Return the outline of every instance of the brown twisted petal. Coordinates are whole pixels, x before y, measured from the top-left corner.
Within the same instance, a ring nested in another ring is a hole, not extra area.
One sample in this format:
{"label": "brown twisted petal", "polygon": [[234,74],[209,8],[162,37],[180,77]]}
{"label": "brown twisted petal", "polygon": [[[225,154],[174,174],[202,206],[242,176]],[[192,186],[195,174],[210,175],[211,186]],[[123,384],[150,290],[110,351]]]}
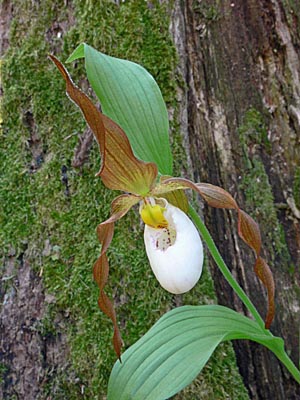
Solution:
{"label": "brown twisted petal", "polygon": [[238,209],[237,203],[229,193],[222,188],[206,183],[197,183],[196,185],[199,192],[209,205],[216,208],[233,209]]}
{"label": "brown twisted petal", "polygon": [[198,192],[209,205],[216,208],[238,209],[237,203],[228,192],[221,188],[207,183],[195,183],[184,178],[169,178],[165,179],[162,179],[160,184],[155,187],[152,193],[157,193],[162,194],[177,190],[186,189],[190,188]]}
{"label": "brown twisted petal", "polygon": [[272,273],[266,261],[259,256],[256,261],[255,268],[255,272],[256,274],[267,289],[268,293],[268,311],[265,320],[265,329],[269,329],[275,314],[275,285]]}
{"label": "brown twisted petal", "polygon": [[114,227],[114,223],[125,215],[131,208],[135,204],[141,199],[133,195],[123,194],[114,199],[112,203],[112,213],[109,219],[98,225],[97,230],[98,238],[102,246],[100,255],[93,268],[93,276],[100,290],[98,301],[99,308],[112,320],[114,328],[113,343],[115,351],[120,360],[121,355],[122,341],[120,332],[118,327],[116,315],[113,304],[104,291],[104,288],[107,282],[109,273],[109,265],[106,252],[113,238]]}
{"label": "brown twisted petal", "polygon": [[152,196],[164,196],[164,194],[174,191],[179,190],[183,190],[190,189],[188,188],[198,191],[197,187],[195,183],[184,178],[169,178],[167,179],[162,179],[160,183],[155,186],[151,193]]}
{"label": "brown twisted petal", "polygon": [[155,189],[161,193],[163,193],[165,186],[165,191],[168,192],[173,190],[186,189],[190,188],[198,192],[209,205],[216,208],[236,209],[238,213],[238,233],[245,243],[254,250],[256,257],[256,263],[254,267],[255,274],[256,274],[266,288],[268,293],[268,310],[265,322],[267,330],[270,326],[275,314],[275,300],[274,302],[275,286],[273,276],[268,264],[260,257],[261,247],[261,236],[259,226],[247,213],[240,209],[235,201],[230,194],[220,187],[205,183],[198,183],[196,184],[186,179],[180,178],[171,178],[166,180],[165,180]]}
{"label": "brown twisted petal", "polygon": [[261,239],[260,230],[258,224],[246,213],[240,209],[238,211],[238,231],[239,235],[244,241],[247,244],[253,249],[258,257],[260,253],[261,249]]}
{"label": "brown twisted petal", "polygon": [[98,305],[101,310],[112,320],[114,328],[113,343],[114,349],[119,359],[120,359],[121,355],[121,349],[123,344],[119,328],[117,322],[116,314],[113,305],[111,301],[106,294],[103,289],[107,281],[108,276],[109,272],[109,266],[106,254],[104,252],[98,259],[95,263],[93,268],[93,272],[94,278],[98,285],[100,290],[98,301]]}
{"label": "brown twisted petal", "polygon": [[145,195],[150,191],[154,184],[158,173],[157,166],[153,163],[147,163],[137,159],[134,155],[128,139],[124,131],[112,120],[100,112],[89,98],[72,82],[68,72],[60,61],[52,55],[49,55],[51,59],[56,65],[66,82],[66,89],[69,96],[81,110],[86,120],[94,134],[99,146],[102,159],[102,163],[101,168],[98,174],[102,179],[104,184],[109,188],[115,190],[119,190],[137,194],[138,195]]}
{"label": "brown twisted petal", "polygon": [[[176,207],[180,209],[187,214],[189,206],[187,197],[184,191],[179,189],[180,190],[176,190],[165,192],[163,193],[163,197],[170,203]],[[157,188],[158,193],[159,191],[160,184],[167,180],[171,178],[170,176],[160,176],[160,181],[154,190]],[[163,190],[166,186],[162,186]]]}
{"label": "brown twisted petal", "polygon": [[139,196],[132,195],[128,194],[124,194],[117,197],[112,201],[111,208],[111,214],[112,214],[108,221],[112,222],[117,220],[121,218],[136,204],[141,200],[141,197]]}

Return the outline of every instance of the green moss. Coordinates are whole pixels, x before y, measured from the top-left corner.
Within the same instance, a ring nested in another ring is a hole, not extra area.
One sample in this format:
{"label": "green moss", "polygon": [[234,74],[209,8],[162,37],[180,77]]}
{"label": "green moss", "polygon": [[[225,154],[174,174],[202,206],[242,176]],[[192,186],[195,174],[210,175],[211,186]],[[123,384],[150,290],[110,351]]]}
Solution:
{"label": "green moss", "polygon": [[180,131],[180,125],[178,119],[178,110],[176,106],[175,107],[174,118],[171,122],[170,126],[171,132],[172,149],[173,159],[173,172],[174,176],[180,176],[181,172],[188,169],[188,164],[187,157],[182,141],[182,135]]}
{"label": "green moss", "polygon": [[4,376],[7,371],[8,368],[7,367],[4,363],[0,363],[0,383],[2,384],[4,380]]}
{"label": "green moss", "polygon": [[300,209],[300,167],[298,166],[295,171],[294,177],[293,188],[293,194],[295,201],[295,203],[296,207]]}
{"label": "green moss", "polygon": [[295,31],[295,32],[299,34],[300,32],[299,24],[295,21],[299,21],[300,17],[299,5],[297,1],[295,0],[283,0],[283,8],[285,12],[286,18],[288,24],[291,29],[291,32]]}
{"label": "green moss", "polygon": [[265,150],[269,152],[271,148],[271,145],[267,135],[267,128],[264,120],[264,116],[257,110],[251,106],[246,112],[244,116],[242,125],[238,129],[241,145],[242,144],[245,156],[247,158],[249,145],[258,145],[263,146]]}
{"label": "green moss", "polygon": [[252,168],[246,171],[243,176],[242,180],[239,187],[244,191],[246,199],[246,209],[259,224],[262,235],[263,243],[265,248],[268,249],[270,259],[273,263],[276,258],[284,259],[289,264],[291,260],[286,243],[284,229],[278,220],[277,213],[274,203],[274,199],[271,186],[263,164],[260,160],[254,159],[252,162]]}
{"label": "green moss", "polygon": [[281,243],[280,230],[277,219],[276,211],[274,207],[274,199],[270,185],[262,162],[255,158],[252,162],[252,168],[247,171],[243,177],[240,187],[244,191],[246,198],[246,205],[249,210],[256,214],[255,219],[260,221],[260,223],[267,236],[269,243],[272,243],[273,239],[276,238],[276,243],[277,247]]}
{"label": "green moss", "polygon": [[296,284],[295,283],[293,289],[295,293],[298,297],[300,297],[300,289],[298,285]]}
{"label": "green moss", "polygon": [[[92,267],[99,254],[100,247],[95,232],[96,225],[108,217],[111,200],[117,195],[106,189],[95,175],[100,163],[97,145],[93,146],[88,162],[79,171],[71,167],[75,147],[78,141],[76,135],[86,128],[80,113],[65,95],[64,82],[47,57],[47,53],[54,53],[64,61],[82,40],[108,54],[130,59],[142,64],[152,73],[162,89],[165,100],[174,106],[176,79],[174,72],[177,58],[168,33],[169,25],[165,5],[155,0],[151,7],[143,0],[126,2],[118,6],[110,1],[74,1],[67,10],[63,2],[44,1],[41,6],[36,1],[14,1],[15,16],[11,24],[10,47],[5,55],[3,67],[3,82],[4,90],[3,119],[5,123],[1,137],[0,163],[3,167],[4,174],[0,181],[1,222],[0,243],[5,252],[13,247],[18,255],[26,246],[31,263],[43,278],[45,289],[56,297],[38,329],[41,335],[55,335],[55,314],[67,310],[69,317],[66,323],[70,352],[70,367],[50,376],[44,390],[45,397],[49,394],[56,399],[103,399],[105,395],[108,379],[115,357],[111,344],[112,328],[110,320],[100,312],[97,306],[98,289],[92,279]],[[172,304],[174,298],[159,287],[151,271],[145,254],[139,217],[135,209],[118,222],[110,251],[111,273],[107,291],[115,300],[118,315],[126,346],[136,341]],[[221,357],[225,348],[220,349],[200,378],[207,390],[220,392],[219,399],[244,397],[238,395],[244,392],[237,372],[228,374],[228,366],[235,371],[232,347],[226,346],[228,357]],[[207,271],[198,286],[184,298],[184,303],[214,302],[212,281]],[[173,148],[176,157],[184,159],[177,126],[174,122]],[[76,82],[85,77],[82,62],[77,62],[69,69]],[[202,389],[196,386],[189,391],[185,399],[205,398]],[[66,167],[70,195],[66,195],[61,173],[62,166]],[[75,13],[75,22],[68,21],[70,11]],[[174,168],[178,171],[183,167],[179,162]],[[73,26],[65,30],[66,23]]]}
{"label": "green moss", "polygon": [[218,21],[221,17],[220,2],[219,0],[213,0],[208,2],[204,2],[194,1],[193,6],[193,8],[194,12],[198,13],[203,20],[208,23],[214,22]]}
{"label": "green moss", "polygon": [[268,248],[273,262],[277,256],[282,257],[289,261],[290,257],[284,235],[284,231],[278,220],[276,210],[274,204],[274,198],[269,180],[263,163],[258,156],[249,156],[249,148],[253,148],[253,146],[262,146],[268,150],[270,145],[267,135],[267,129],[265,125],[263,115],[253,108],[250,108],[246,113],[242,124],[239,128],[239,135],[244,155],[245,169],[240,183],[240,187],[245,195],[247,211],[252,214],[255,220],[259,222],[262,233],[264,245]]}
{"label": "green moss", "polygon": [[[175,83],[172,77],[176,59],[176,52],[168,32],[168,18],[165,18],[167,9],[165,4],[160,5],[158,1],[154,1],[151,7],[144,1],[136,0],[123,3],[117,6],[111,2],[103,2],[99,7],[99,2],[95,0],[87,2],[76,2],[75,13],[78,23],[76,27],[69,32],[71,42],[65,41],[65,49],[70,55],[74,49],[74,38],[77,43],[85,42],[93,46],[98,50],[113,56],[128,59],[136,62],[142,65],[153,75],[161,89],[166,103],[173,101]],[[89,29],[78,29],[79,24],[80,25]]]}

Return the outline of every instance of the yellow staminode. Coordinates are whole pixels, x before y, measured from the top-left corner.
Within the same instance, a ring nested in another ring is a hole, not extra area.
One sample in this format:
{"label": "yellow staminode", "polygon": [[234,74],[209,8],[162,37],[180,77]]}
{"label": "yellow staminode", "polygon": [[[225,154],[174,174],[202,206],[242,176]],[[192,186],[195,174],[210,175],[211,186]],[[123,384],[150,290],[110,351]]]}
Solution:
{"label": "yellow staminode", "polygon": [[160,229],[169,227],[168,226],[168,222],[165,218],[163,213],[166,209],[157,204],[153,205],[149,204],[146,204],[141,208],[140,213],[141,217],[145,224],[153,228]]}

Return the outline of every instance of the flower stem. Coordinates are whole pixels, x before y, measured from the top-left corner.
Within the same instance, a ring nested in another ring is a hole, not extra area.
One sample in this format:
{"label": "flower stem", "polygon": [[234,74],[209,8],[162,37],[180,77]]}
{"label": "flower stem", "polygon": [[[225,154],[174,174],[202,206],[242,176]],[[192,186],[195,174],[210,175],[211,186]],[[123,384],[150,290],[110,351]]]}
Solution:
{"label": "flower stem", "polygon": [[232,275],[229,269],[225,263],[214,242],[209,232],[199,216],[192,206],[189,206],[189,213],[207,245],[210,252],[212,256],[219,268],[225,278],[240,299],[244,304],[255,319],[260,327],[264,328],[264,322],[254,305],[241,287]]}
{"label": "flower stem", "polygon": [[275,351],[277,350],[272,348],[271,350],[273,351],[273,352],[277,357],[285,366],[289,371],[296,381],[300,384],[300,370],[298,369],[290,358],[285,351]]}
{"label": "flower stem", "polygon": [[[264,322],[254,305],[251,301],[247,295],[232,275],[229,269],[225,263],[216,246],[209,232],[199,216],[192,206],[189,206],[189,214],[193,220],[195,224],[207,245],[208,249],[223,275],[234,291],[252,315],[258,324],[264,331],[264,334],[274,337],[269,330],[265,330],[264,327]],[[300,383],[300,372],[292,361],[283,349],[269,348],[278,358],[285,366],[298,383]]]}

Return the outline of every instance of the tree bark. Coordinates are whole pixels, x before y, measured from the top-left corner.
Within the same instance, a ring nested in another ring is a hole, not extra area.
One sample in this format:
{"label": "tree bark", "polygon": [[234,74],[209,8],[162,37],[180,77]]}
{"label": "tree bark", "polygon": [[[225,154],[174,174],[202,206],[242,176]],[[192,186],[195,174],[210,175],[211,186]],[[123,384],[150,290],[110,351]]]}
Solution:
{"label": "tree bark", "polygon": [[[198,1],[189,0],[184,2],[177,0],[173,12],[171,31],[180,56],[179,67],[186,83],[180,92],[182,126],[195,180],[207,182],[223,187],[235,197],[241,207],[251,214],[261,225],[265,256],[271,266],[276,284],[276,317],[271,329],[274,334],[285,338],[286,348],[297,366],[299,362],[299,333],[300,299],[299,292],[300,230],[299,217],[300,193],[298,188],[300,157],[300,38],[299,33],[300,3],[276,0]],[[235,347],[239,368],[252,399],[300,399],[299,386],[275,357],[267,350],[251,342],[235,341]],[[249,249],[238,239],[236,231],[236,214],[205,208],[205,221],[227,264],[263,316],[266,311],[266,293],[253,272],[254,259]],[[215,265],[211,260],[210,267],[213,275],[219,303],[247,313]]]}

